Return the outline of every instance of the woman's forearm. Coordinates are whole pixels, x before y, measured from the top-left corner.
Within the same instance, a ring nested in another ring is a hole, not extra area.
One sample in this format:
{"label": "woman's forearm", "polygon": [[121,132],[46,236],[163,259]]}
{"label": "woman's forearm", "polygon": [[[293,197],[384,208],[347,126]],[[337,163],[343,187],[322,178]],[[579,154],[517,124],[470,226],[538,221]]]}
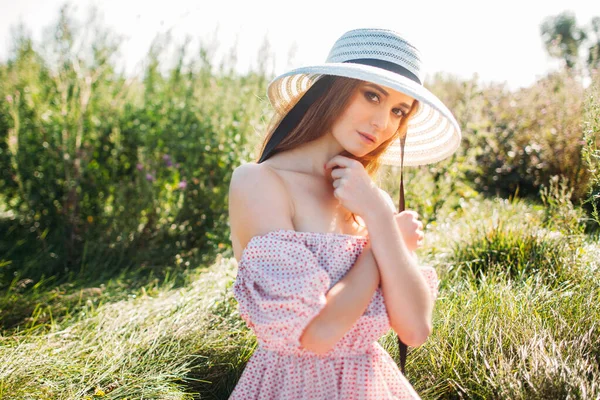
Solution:
{"label": "woman's forearm", "polygon": [[400,231],[395,220],[393,211],[387,208],[380,208],[365,216],[364,220],[368,228],[372,250],[381,278],[381,286],[391,326],[404,343],[415,348],[425,342],[431,332],[432,324],[433,301],[426,281],[419,270],[416,259],[407,248]]}
{"label": "woman's forearm", "polygon": [[362,252],[347,274],[330,289],[326,295],[327,303],[318,315],[309,323],[300,339],[301,346],[319,354],[323,354],[330,350],[352,327],[359,317],[364,313],[380,283],[379,271],[368,241]]}

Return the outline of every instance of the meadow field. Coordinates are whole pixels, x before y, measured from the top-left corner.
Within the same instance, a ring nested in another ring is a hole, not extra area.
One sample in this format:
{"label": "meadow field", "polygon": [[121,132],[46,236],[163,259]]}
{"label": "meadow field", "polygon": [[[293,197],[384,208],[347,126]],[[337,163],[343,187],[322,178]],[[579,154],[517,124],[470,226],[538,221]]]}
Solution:
{"label": "meadow field", "polygon": [[[0,64],[0,399],[227,399],[258,343],[239,315],[232,289],[237,267],[229,241],[228,190],[231,174],[238,165],[255,160],[271,111],[265,92],[271,77],[268,46],[260,52],[258,68],[243,75],[235,71],[235,55],[215,63],[215,43],[206,43],[197,48],[158,36],[149,52],[141,76],[128,77],[115,68],[119,39],[99,24],[76,22],[65,8],[44,43],[35,43],[23,30],[17,33],[10,60]],[[426,344],[408,351],[407,377],[423,399],[600,399],[600,76],[597,71],[565,70],[547,75],[529,87],[511,91],[503,85],[464,80],[442,73],[429,77],[425,85],[447,103],[461,126],[464,139],[458,152],[440,164],[405,169],[406,208],[418,211],[425,226],[425,243],[418,253],[421,263],[434,266],[442,283],[433,316],[434,329]],[[397,167],[383,167],[376,182],[397,201],[399,174]],[[397,337],[392,330],[378,341],[398,361]]]}

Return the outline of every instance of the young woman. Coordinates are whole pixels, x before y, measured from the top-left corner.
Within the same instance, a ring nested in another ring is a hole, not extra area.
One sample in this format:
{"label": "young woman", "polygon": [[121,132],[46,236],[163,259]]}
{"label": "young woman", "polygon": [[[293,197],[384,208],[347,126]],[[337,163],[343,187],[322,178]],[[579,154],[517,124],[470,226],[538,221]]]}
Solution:
{"label": "young woman", "polygon": [[392,328],[406,345],[417,347],[426,341],[432,330],[432,312],[438,284],[435,269],[420,267],[414,253],[423,239],[422,224],[414,211],[397,213],[391,197],[371,180],[381,165],[419,165],[441,160],[454,152],[460,143],[460,130],[451,112],[422,85],[419,51],[393,30],[361,29],[346,32],[336,41],[325,64],[295,69],[276,78],[269,84],[268,95],[277,115],[265,139],[259,160],[236,168],[231,181],[229,211],[233,248],[239,269],[233,289],[243,319],[256,335],[259,343],[229,399],[394,399],[419,397],[388,353],[376,341]]}

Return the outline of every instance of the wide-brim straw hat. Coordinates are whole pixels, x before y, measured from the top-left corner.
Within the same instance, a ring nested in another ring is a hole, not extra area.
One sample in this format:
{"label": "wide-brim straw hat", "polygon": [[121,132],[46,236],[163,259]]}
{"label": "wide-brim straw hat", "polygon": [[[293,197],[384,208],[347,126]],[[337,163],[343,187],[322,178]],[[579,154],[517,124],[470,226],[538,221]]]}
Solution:
{"label": "wide-brim straw hat", "polygon": [[[461,139],[461,130],[453,115],[440,99],[423,86],[423,73],[420,51],[398,33],[391,30],[370,28],[352,30],[345,33],[336,41],[327,58],[325,63],[297,68],[279,75],[269,83],[267,93],[269,100],[279,117],[283,118],[296,104],[318,79],[324,75],[331,75],[359,79],[384,86],[405,94],[419,101],[419,107],[408,122],[404,153],[404,166],[415,166],[433,163],[447,158],[458,149]],[[402,160],[400,142],[399,138],[393,142],[380,159],[384,165],[401,165]]]}

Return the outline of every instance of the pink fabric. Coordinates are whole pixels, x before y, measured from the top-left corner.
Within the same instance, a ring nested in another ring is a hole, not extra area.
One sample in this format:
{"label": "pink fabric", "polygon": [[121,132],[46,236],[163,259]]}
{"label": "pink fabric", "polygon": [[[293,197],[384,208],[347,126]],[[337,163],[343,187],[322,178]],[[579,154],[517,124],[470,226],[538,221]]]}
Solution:
{"label": "pink fabric", "polygon": [[[378,288],[366,310],[353,326],[327,354],[320,355],[300,347],[299,339],[307,324],[325,307],[327,291],[344,276],[356,261],[369,239],[353,235],[286,230],[282,229],[253,237],[242,253],[234,286],[234,294],[239,304],[240,315],[256,335],[259,345],[250,359],[229,399],[259,400],[272,399],[420,399],[393,360],[376,340],[389,331],[390,325],[381,289]],[[438,292],[438,281],[435,268],[425,267],[421,269],[435,300]]]}

